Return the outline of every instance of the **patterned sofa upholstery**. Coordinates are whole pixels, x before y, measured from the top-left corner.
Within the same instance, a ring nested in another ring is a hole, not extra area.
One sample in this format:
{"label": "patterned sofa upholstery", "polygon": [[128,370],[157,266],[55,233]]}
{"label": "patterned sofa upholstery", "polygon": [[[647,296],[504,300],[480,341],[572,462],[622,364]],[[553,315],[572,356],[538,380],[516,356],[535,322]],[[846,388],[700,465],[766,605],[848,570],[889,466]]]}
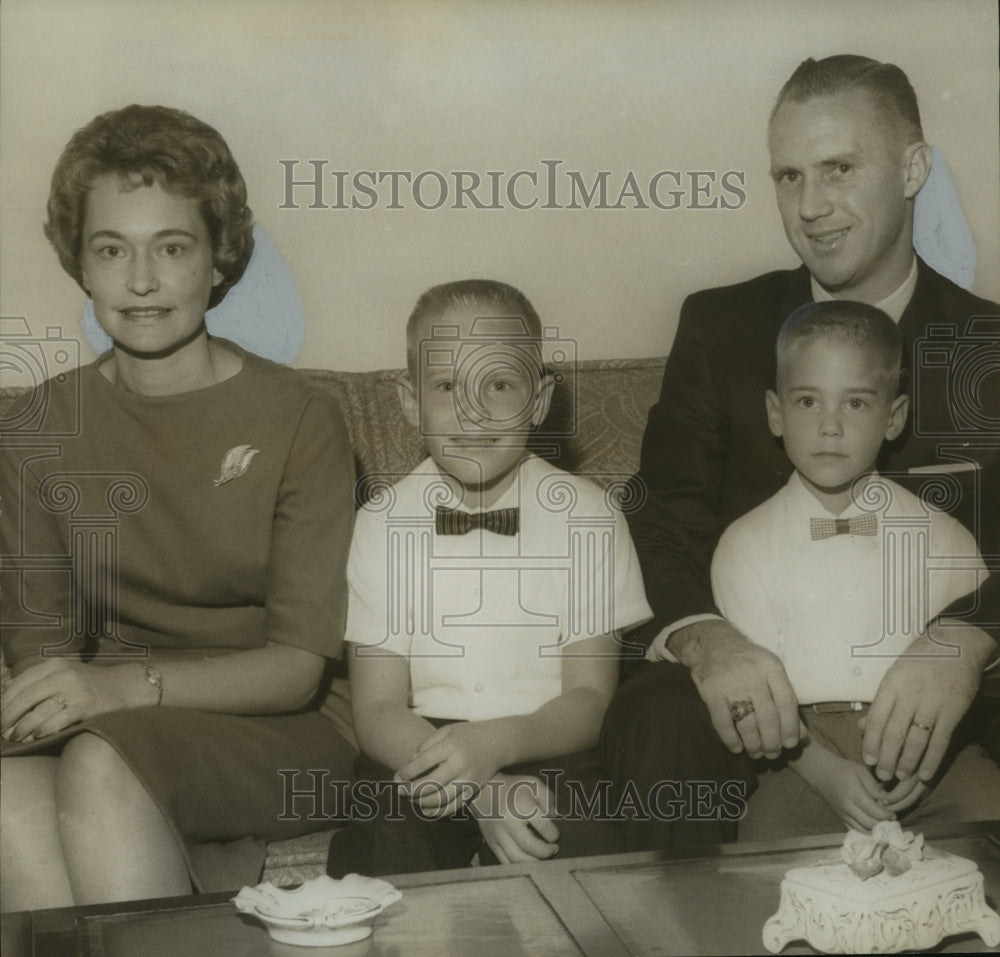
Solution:
{"label": "patterned sofa upholstery", "polygon": [[[634,471],[638,464],[640,444],[648,410],[657,397],[664,366],[663,358],[618,360],[584,360],[558,384],[543,432],[555,437],[541,439],[541,446],[552,446],[556,452],[552,460],[562,468],[582,474],[591,474],[604,485],[614,476]],[[351,435],[361,490],[371,477],[406,473],[424,457],[418,433],[404,421],[394,387],[401,370],[352,373],[323,370],[302,370],[302,374],[338,399]]]}

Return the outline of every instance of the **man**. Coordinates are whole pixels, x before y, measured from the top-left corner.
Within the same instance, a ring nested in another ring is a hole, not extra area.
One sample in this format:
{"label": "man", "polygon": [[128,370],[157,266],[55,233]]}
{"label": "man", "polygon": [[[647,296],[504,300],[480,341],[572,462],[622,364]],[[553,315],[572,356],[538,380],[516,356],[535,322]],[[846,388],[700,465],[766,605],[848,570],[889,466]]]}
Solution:
{"label": "man", "polygon": [[[789,479],[788,459],[768,431],[763,396],[775,379],[774,337],[786,315],[805,302],[839,297],[877,305],[899,323],[914,412],[909,426],[878,461],[880,472],[927,482],[929,470],[944,487],[961,490],[954,513],[972,528],[987,559],[1000,553],[1000,462],[995,435],[1000,409],[995,343],[970,337],[969,319],[1000,314],[999,306],[971,295],[932,270],[912,250],[914,201],[929,172],[931,151],[923,139],[916,97],[900,68],[850,54],[803,62],[782,89],[769,122],[771,170],[786,236],[804,264],[797,270],[770,273],[735,286],[696,293],[685,301],[657,405],[649,412],[639,476],[646,498],[631,525],[655,619],[640,632],[650,661],[621,687],[608,713],[602,740],[603,757],[618,786],[642,797],[656,791],[664,780],[721,782],[736,776],[752,786],[753,771],[718,746],[719,738],[732,755],[775,758],[799,742],[798,704],[780,660],[726,623],[713,606],[708,567],[720,534],[729,523],[772,495]],[[995,574],[980,588],[975,613],[950,607],[887,672],[866,719],[864,757],[882,782],[932,779],[1000,641],[1000,580]],[[736,820],[724,798],[713,803],[703,792],[701,804],[689,801],[685,814],[664,813],[650,801],[625,828],[630,849],[734,839]]]}

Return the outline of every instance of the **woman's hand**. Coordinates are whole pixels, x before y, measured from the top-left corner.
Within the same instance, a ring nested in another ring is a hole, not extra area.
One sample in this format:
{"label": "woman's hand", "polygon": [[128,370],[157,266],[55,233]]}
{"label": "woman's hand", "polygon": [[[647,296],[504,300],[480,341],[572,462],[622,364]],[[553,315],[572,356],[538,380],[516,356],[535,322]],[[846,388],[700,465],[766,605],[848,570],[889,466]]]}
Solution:
{"label": "woman's hand", "polygon": [[548,859],[558,852],[559,829],[551,817],[552,796],[545,784],[539,778],[531,776],[514,776],[498,774],[470,804],[484,839],[501,863],[526,862]]}
{"label": "woman's hand", "polygon": [[141,664],[133,663],[114,666],[96,666],[69,659],[50,659],[29,667],[11,680],[4,693],[0,715],[0,732],[4,738],[15,742],[30,741],[58,732],[87,718],[110,711],[156,703],[157,691],[145,678]]}
{"label": "woman's hand", "polygon": [[396,773],[396,779],[402,782],[402,789],[426,815],[446,817],[453,814],[468,801],[479,793],[488,780],[506,763],[503,754],[506,745],[502,721],[478,721],[449,724],[439,729],[420,743],[415,753]]}

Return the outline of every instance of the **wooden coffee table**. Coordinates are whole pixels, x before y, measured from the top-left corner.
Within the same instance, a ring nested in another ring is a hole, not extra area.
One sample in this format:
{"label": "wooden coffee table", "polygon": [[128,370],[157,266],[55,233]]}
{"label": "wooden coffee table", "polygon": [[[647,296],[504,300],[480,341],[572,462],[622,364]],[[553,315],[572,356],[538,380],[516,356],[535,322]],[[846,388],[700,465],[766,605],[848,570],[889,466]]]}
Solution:
{"label": "wooden coffee table", "polygon": [[[11,915],[4,929],[5,957],[234,957],[514,957],[607,957],[763,953],[761,927],[778,906],[780,879],[789,868],[813,862],[840,845],[841,834],[760,844],[723,845],[690,857],[644,853],[407,875],[389,879],[403,891],[403,899],[377,918],[373,936],[364,942],[329,948],[299,948],[272,942],[261,925],[236,911],[224,894]],[[987,899],[995,909],[1000,903],[1000,821],[926,831],[927,840],[938,848],[975,860],[984,874]],[[948,940],[944,952],[987,952],[988,948],[974,935]],[[815,953],[808,946],[792,944],[783,954]]]}

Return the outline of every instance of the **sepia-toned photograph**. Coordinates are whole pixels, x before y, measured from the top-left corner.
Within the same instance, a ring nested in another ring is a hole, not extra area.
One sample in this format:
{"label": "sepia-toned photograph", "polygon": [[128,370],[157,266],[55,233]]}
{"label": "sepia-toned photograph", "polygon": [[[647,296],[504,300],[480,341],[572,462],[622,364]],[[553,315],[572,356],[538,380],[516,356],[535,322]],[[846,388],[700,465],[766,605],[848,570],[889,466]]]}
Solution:
{"label": "sepia-toned photograph", "polygon": [[1000,12],[991,0],[124,0],[3,0],[0,16],[0,933],[4,957],[336,954],[342,957],[506,957],[995,952],[1000,942]]}

